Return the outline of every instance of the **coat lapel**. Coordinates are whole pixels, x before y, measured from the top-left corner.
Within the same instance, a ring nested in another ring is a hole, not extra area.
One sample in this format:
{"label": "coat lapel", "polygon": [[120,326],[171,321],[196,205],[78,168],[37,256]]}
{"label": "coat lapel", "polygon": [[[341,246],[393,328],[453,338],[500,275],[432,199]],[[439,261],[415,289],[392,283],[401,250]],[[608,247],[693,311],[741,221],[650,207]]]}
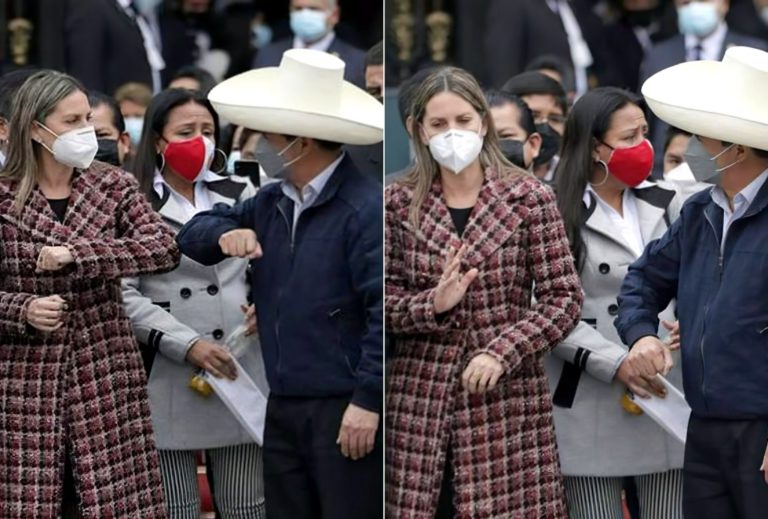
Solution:
{"label": "coat lapel", "polygon": [[644,245],[660,236],[661,234],[670,224],[668,213],[668,208],[675,195],[674,191],[662,188],[654,184],[650,184],[633,190],[636,200],[637,213]]}
{"label": "coat lapel", "polygon": [[617,231],[616,227],[602,208],[598,206],[598,201],[594,193],[589,192],[590,202],[590,206],[586,208],[587,218],[585,222],[586,227],[596,233],[613,242],[624,249],[634,258],[635,254],[630,246],[621,236]]}

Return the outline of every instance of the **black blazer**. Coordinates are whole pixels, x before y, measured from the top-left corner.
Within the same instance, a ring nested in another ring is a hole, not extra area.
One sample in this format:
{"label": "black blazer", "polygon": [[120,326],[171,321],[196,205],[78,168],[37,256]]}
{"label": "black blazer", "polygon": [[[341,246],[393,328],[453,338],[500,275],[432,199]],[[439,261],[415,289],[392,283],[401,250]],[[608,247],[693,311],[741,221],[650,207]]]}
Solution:
{"label": "black blazer", "polygon": [[[484,45],[486,64],[484,77],[479,78],[489,86],[500,87],[511,77],[524,71],[528,63],[538,56],[552,54],[559,56],[570,63],[571,59],[569,43],[559,15],[551,10],[545,0],[490,0],[483,39],[478,35],[478,45]],[[595,77],[600,85],[613,83],[605,41],[604,30],[601,20],[592,12],[590,3],[583,0],[571,0],[570,5],[593,57],[593,63],[587,74]]]}
{"label": "black blazer", "polygon": [[[655,45],[647,54],[641,66],[639,91],[646,79],[664,69],[686,61],[686,53],[684,35],[678,34]],[[654,169],[653,176],[662,179],[664,146],[667,130],[670,126],[649,112],[648,117],[652,144],[655,151]],[[763,40],[748,37],[728,30],[720,54],[720,60],[730,46],[745,46],[757,48],[763,50],[768,50],[768,44]]]}
{"label": "black blazer", "polygon": [[[345,72],[345,79],[361,88],[365,88],[365,52],[351,45],[336,37],[332,42],[328,50],[328,52],[337,56],[344,61],[346,65]],[[293,38],[287,38],[285,39],[276,41],[257,51],[253,68],[270,67],[278,66],[284,52],[293,48]]]}
{"label": "black blazer", "polygon": [[117,88],[127,82],[136,81],[152,86],[152,76],[140,30],[135,21],[125,13],[115,0],[68,0],[64,24],[65,67],[67,72],[82,81],[88,89],[96,90],[112,95]]}

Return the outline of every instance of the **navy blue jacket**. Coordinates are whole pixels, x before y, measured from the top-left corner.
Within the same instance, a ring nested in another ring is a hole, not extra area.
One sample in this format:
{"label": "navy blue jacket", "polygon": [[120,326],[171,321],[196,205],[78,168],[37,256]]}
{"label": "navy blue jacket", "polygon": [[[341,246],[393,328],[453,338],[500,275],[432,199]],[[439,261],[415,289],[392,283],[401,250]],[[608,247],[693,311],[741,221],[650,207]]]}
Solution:
{"label": "navy blue jacket", "polygon": [[178,234],[177,240],[184,254],[207,266],[225,260],[218,243],[221,234],[237,228],[254,229],[263,248],[263,257],[250,263],[252,298],[256,307],[259,333],[270,389],[275,395],[315,397],[351,395],[351,402],[372,411],[380,412],[383,392],[382,364],[383,310],[383,206],[381,185],[359,173],[347,155],[339,165],[314,204],[300,214],[293,241],[291,235],[294,202],[283,194],[280,183],[267,184],[256,196],[231,208],[221,205],[195,216]]}
{"label": "navy blue jacket", "polygon": [[649,244],[641,258],[630,266],[619,296],[619,313],[615,323],[624,342],[630,346],[643,336],[657,335],[658,314],[673,298],[677,298],[682,344],[682,365],[685,396],[695,415],[706,417],[729,419],[768,418],[768,209],[768,182],[761,189],[744,216],[731,224],[727,235],[723,254],[719,253],[724,212],[711,198],[710,189],[697,193],[684,206],[680,216],[663,237]]}

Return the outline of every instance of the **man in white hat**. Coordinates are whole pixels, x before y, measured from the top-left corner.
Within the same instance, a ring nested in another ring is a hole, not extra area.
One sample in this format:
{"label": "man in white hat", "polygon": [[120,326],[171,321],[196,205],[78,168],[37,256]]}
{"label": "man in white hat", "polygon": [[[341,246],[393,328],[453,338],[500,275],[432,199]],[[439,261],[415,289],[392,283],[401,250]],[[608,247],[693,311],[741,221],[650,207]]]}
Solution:
{"label": "man in white hat", "polygon": [[329,54],[311,50],[287,50],[279,67],[254,70],[227,80],[212,90],[208,98],[225,119],[262,132],[255,154],[265,173],[281,181],[268,184],[253,199],[232,208],[219,207],[197,216],[181,230],[178,240],[186,255],[208,266],[233,256],[252,258],[250,280],[259,326],[259,335],[270,388],[264,439],[265,497],[268,517],[299,519],[356,519],[380,516],[382,508],[382,454],[380,419],[383,391],[382,369],[383,343],[383,206],[381,185],[358,171],[341,144],[371,144],[382,140],[384,114],[382,105],[371,95],[343,80],[344,62]]}
{"label": "man in white hat", "polygon": [[715,184],[689,199],[675,223],[662,238],[647,245],[644,255],[630,267],[619,297],[619,315],[615,323],[625,343],[631,345],[630,357],[647,379],[668,372],[672,362],[667,348],[656,336],[658,312],[676,297],[680,324],[684,389],[691,411],[684,462],[684,512],[686,519],[762,519],[768,516],[768,243],[768,100],[768,53],[753,48],[732,47],[721,61],[694,61],[668,68],[647,79],[642,90],[649,106],[661,120],[693,134],[685,156],[695,179]]}

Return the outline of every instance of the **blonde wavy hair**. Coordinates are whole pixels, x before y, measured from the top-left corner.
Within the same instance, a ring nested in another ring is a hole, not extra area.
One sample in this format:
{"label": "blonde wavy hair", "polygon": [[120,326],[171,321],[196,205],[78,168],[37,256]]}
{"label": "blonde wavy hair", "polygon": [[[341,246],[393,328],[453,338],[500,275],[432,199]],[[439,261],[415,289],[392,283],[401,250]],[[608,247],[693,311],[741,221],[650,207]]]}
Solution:
{"label": "blonde wavy hair", "polygon": [[432,156],[419,130],[419,126],[423,123],[428,102],[435,96],[444,92],[456,94],[471,105],[479,115],[487,130],[479,157],[481,167],[498,178],[529,174],[507,160],[501,151],[490,111],[481,88],[475,78],[466,70],[455,67],[443,67],[430,74],[416,89],[410,111],[410,126],[411,140],[415,156],[415,162],[412,168],[400,182],[410,187],[414,192],[410,203],[408,220],[415,228],[419,228],[421,208],[432,186],[440,171],[439,165]]}
{"label": "blonde wavy hair", "polygon": [[66,74],[51,70],[43,70],[29,77],[21,86],[14,97],[11,108],[10,131],[6,163],[0,174],[0,181],[11,181],[17,184],[15,207],[17,211],[21,212],[38,181],[38,154],[43,149],[40,144],[33,141],[31,133],[33,121],[43,122],[53,112],[60,101],[77,91],[86,92],[82,84],[74,78]]}

